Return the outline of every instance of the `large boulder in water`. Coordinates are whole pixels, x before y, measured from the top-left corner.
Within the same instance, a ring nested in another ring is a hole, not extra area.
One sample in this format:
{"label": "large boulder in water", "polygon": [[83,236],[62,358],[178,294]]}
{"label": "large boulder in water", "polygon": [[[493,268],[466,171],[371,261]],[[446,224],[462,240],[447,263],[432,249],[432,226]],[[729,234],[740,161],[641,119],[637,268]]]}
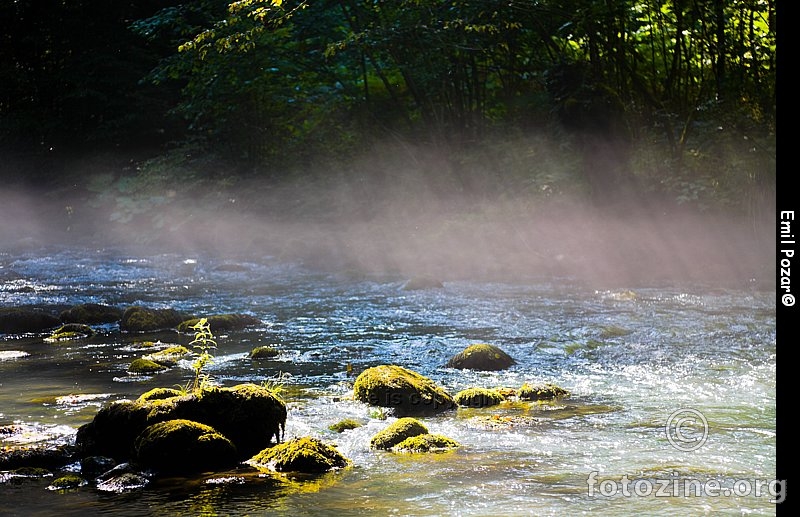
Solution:
{"label": "large boulder in water", "polygon": [[134,442],[144,429],[154,424],[170,420],[183,419],[205,424],[212,427],[232,442],[237,450],[237,459],[242,460],[269,446],[274,437],[277,444],[281,439],[287,416],[286,404],[267,388],[253,384],[243,384],[224,388],[215,387],[202,389],[187,393],[172,389],[158,388],[144,394],[134,401],[118,401],[102,408],[91,422],[79,428],[76,438],[76,443],[81,455],[104,455],[120,460],[130,459],[134,452]]}
{"label": "large boulder in water", "polygon": [[139,306],[131,306],[126,309],[123,314],[120,323],[120,329],[124,331],[133,332],[146,332],[162,330],[173,329],[186,319],[186,316],[173,309],[151,309]]}
{"label": "large boulder in water", "polygon": [[391,365],[380,365],[366,370],[359,375],[354,384],[354,399],[376,406],[392,408],[397,416],[410,416],[434,414],[457,407],[452,397],[430,379],[418,373],[399,366]]}
{"label": "large boulder in water", "polygon": [[39,332],[55,328],[61,325],[61,320],[57,317],[42,310],[33,308],[15,307],[9,308],[0,308],[0,333],[9,333],[13,334],[18,333]]}
{"label": "large boulder in water", "polygon": [[163,472],[195,472],[211,470],[235,465],[237,461],[236,449],[232,442],[210,426],[185,419],[177,419],[157,423],[145,428],[135,441],[134,446],[136,463],[141,466]]}
{"label": "large boulder in water", "polygon": [[119,308],[101,304],[91,303],[87,303],[74,306],[66,310],[61,312],[59,317],[62,322],[67,323],[98,324],[109,323],[113,323],[122,319],[123,311]]}
{"label": "large boulder in water", "polygon": [[494,371],[506,369],[515,364],[515,360],[502,350],[494,345],[484,344],[473,344],[451,358],[445,366],[450,368],[479,370],[488,371]]}

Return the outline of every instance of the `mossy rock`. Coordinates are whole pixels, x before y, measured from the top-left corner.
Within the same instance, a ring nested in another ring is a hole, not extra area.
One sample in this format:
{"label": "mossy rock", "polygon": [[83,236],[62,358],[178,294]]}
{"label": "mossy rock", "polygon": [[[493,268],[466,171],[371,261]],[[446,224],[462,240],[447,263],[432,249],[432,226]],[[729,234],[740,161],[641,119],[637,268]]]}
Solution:
{"label": "mossy rock", "polygon": [[[207,317],[207,322],[211,331],[240,330],[250,326],[258,325],[262,323],[260,319],[252,315],[234,313],[229,314],[213,315]],[[200,321],[200,318],[191,318],[180,322],[177,326],[178,331],[186,333],[192,333],[196,331],[191,327],[195,325]]]}
{"label": "mossy rock", "polygon": [[165,367],[172,367],[176,365],[178,361],[190,355],[191,353],[185,346],[177,345],[143,356],[142,358],[159,364]]}
{"label": "mossy rock", "polygon": [[251,351],[249,355],[250,359],[256,359],[254,360],[273,358],[278,356],[280,352],[276,349],[270,346],[260,346],[255,348]]}
{"label": "mossy rock", "polygon": [[135,439],[148,426],[168,420],[185,419],[211,426],[232,442],[236,449],[240,461],[269,446],[274,438],[276,443],[281,439],[287,416],[286,405],[280,398],[264,387],[249,383],[228,387],[213,387],[186,393],[182,391],[163,388],[148,391],[134,401],[119,401],[103,407],[91,422],[79,428],[76,438],[76,446],[83,456],[92,455],[109,456],[119,461],[130,460]]}
{"label": "mossy rock", "polygon": [[459,447],[459,443],[445,436],[437,434],[422,434],[410,437],[404,440],[392,448],[393,452],[415,453],[438,452],[442,452]]}
{"label": "mossy rock", "polygon": [[123,312],[120,308],[101,304],[89,303],[74,306],[60,313],[59,317],[62,322],[67,323],[99,324],[112,323],[122,320]]}
{"label": "mossy rock", "polygon": [[144,358],[137,358],[132,361],[128,368],[128,372],[137,375],[149,375],[165,371],[168,367],[154,361]]}
{"label": "mossy rock", "polygon": [[127,332],[148,332],[172,329],[188,318],[174,309],[151,309],[139,306],[131,306],[125,310],[120,321],[120,329]]}
{"label": "mossy rock", "polygon": [[27,308],[13,308],[0,308],[0,333],[16,334],[17,333],[39,332],[55,328],[61,325],[61,320],[55,316],[39,309]]}
{"label": "mossy rock", "polygon": [[370,447],[376,449],[389,449],[398,444],[411,437],[423,434],[427,434],[429,432],[426,426],[414,418],[409,417],[405,417],[397,420],[373,436],[370,442]]}
{"label": "mossy rock", "polygon": [[238,455],[235,446],[230,440],[208,425],[184,419],[176,419],[157,423],[145,428],[134,442],[136,464],[162,472],[197,472],[213,470],[237,464]]}
{"label": "mossy rock", "polygon": [[366,370],[357,377],[354,384],[354,399],[376,406],[392,408],[397,416],[415,416],[433,414],[448,410],[457,407],[452,397],[430,379],[418,373],[399,366],[391,365],[380,365]]}
{"label": "mossy rock", "polygon": [[16,448],[4,447],[0,447],[0,471],[24,468],[34,468],[57,469],[62,467],[74,461],[74,451],[71,447],[63,446],[41,445],[33,445]]}
{"label": "mossy rock", "polygon": [[568,396],[569,392],[561,387],[551,384],[543,384],[529,385],[526,383],[517,390],[517,397],[521,400],[529,401],[544,400],[548,400]]}
{"label": "mossy rock", "polygon": [[141,395],[137,400],[139,402],[146,402],[160,400],[170,399],[183,396],[189,394],[174,388],[163,388],[159,387],[148,391]]}
{"label": "mossy rock", "polygon": [[485,344],[473,344],[454,356],[447,362],[446,367],[460,369],[467,369],[487,371],[496,371],[508,368],[516,363],[514,359],[501,349],[493,345]]}
{"label": "mossy rock", "polygon": [[61,476],[53,480],[53,481],[48,488],[51,490],[67,490],[74,489],[87,484],[87,481],[77,474],[73,474],[69,473]]}
{"label": "mossy rock", "polygon": [[253,457],[247,463],[279,472],[320,473],[349,466],[351,462],[333,447],[324,443],[318,439],[310,437],[298,437],[264,450]]}
{"label": "mossy rock", "polygon": [[36,467],[21,467],[23,468],[14,469],[9,472],[13,473],[16,476],[20,477],[33,478],[40,478],[52,476],[54,474],[49,470],[44,468]]}
{"label": "mossy rock", "polygon": [[328,428],[332,431],[339,433],[341,433],[347,430],[355,429],[362,426],[363,424],[353,419],[344,419],[336,423],[329,426]]}
{"label": "mossy rock", "polygon": [[481,388],[470,388],[458,392],[454,397],[455,402],[460,406],[477,408],[480,407],[486,407],[500,404],[505,398],[501,393],[496,390]]}
{"label": "mossy rock", "polygon": [[45,339],[46,342],[55,343],[89,338],[95,334],[94,330],[89,326],[85,324],[73,323],[68,323],[55,330],[52,334]]}

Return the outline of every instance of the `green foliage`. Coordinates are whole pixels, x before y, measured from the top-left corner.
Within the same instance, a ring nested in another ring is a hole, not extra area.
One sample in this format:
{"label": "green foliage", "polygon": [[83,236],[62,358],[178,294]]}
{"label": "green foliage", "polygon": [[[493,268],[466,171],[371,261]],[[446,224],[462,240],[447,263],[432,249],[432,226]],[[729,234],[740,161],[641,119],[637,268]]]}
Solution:
{"label": "green foliage", "polygon": [[209,364],[214,359],[209,350],[216,349],[217,345],[209,324],[207,318],[199,318],[200,320],[190,328],[196,330],[194,338],[189,344],[198,351],[199,355],[192,364],[195,376],[194,375],[193,391],[201,390],[209,383],[209,376],[203,373],[203,368]]}

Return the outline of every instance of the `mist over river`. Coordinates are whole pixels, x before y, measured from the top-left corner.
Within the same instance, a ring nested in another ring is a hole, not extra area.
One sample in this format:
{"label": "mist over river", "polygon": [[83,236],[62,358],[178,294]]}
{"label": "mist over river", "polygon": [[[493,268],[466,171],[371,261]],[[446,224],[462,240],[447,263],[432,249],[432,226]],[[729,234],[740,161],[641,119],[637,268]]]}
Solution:
{"label": "mist over river", "polygon": [[[313,436],[335,445],[354,467],[310,478],[260,476],[241,469],[186,478],[158,477],[145,487],[120,493],[104,491],[92,483],[66,491],[47,490],[53,477],[18,478],[0,471],[0,515],[10,515],[407,515],[773,515],[782,496],[776,477],[776,330],[775,291],[747,282],[732,286],[698,283],[593,285],[575,277],[517,275],[513,278],[444,278],[442,286],[418,290],[403,289],[408,276],[395,272],[324,270],[265,253],[224,257],[194,252],[135,253],[117,248],[50,247],[0,252],[0,307],[34,306],[54,313],[81,302],[172,309],[199,316],[237,312],[255,316],[261,323],[243,330],[220,332],[213,362],[206,368],[214,384],[225,385],[281,381],[289,411],[285,437]],[[77,427],[90,422],[100,407],[115,400],[132,399],[151,388],[184,385],[194,377],[190,361],[182,361],[165,372],[149,376],[128,374],[130,361],[146,353],[144,342],[187,345],[193,336],[173,332],[126,334],[115,324],[95,325],[94,337],[54,344],[44,340],[48,333],[0,335],[0,424],[25,431],[0,435],[0,446],[14,447],[73,441]],[[429,377],[452,394],[469,387],[519,387],[524,383],[557,383],[571,395],[552,402],[508,402],[488,408],[463,408],[420,419],[430,430],[458,441],[462,446],[448,453],[411,455],[369,449],[370,438],[395,419],[352,399],[352,381],[363,369],[380,364],[398,364]],[[486,372],[445,368],[446,360],[474,342],[496,344],[517,361],[506,371]],[[247,354],[259,345],[271,345],[281,352],[274,359],[254,361]],[[339,434],[327,428],[347,416],[365,425]]]}

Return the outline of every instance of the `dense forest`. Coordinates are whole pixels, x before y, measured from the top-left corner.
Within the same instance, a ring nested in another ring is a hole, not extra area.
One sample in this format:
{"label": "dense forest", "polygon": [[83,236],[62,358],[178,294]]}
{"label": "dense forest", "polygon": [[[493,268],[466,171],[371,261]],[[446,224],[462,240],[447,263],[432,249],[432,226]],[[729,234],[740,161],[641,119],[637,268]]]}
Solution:
{"label": "dense forest", "polygon": [[136,192],[163,190],[166,181],[205,190],[249,180],[265,183],[353,181],[353,176],[380,184],[393,181],[390,164],[416,164],[415,181],[424,181],[427,188],[503,197],[584,195],[600,203],[637,195],[703,210],[729,209],[749,217],[774,208],[776,161],[776,0],[427,0],[327,0],[71,1],[4,0],[0,5],[0,152],[6,185],[56,185],[84,178],[83,190],[101,198],[115,192],[113,215],[122,220],[161,202],[156,195],[132,201]]}

